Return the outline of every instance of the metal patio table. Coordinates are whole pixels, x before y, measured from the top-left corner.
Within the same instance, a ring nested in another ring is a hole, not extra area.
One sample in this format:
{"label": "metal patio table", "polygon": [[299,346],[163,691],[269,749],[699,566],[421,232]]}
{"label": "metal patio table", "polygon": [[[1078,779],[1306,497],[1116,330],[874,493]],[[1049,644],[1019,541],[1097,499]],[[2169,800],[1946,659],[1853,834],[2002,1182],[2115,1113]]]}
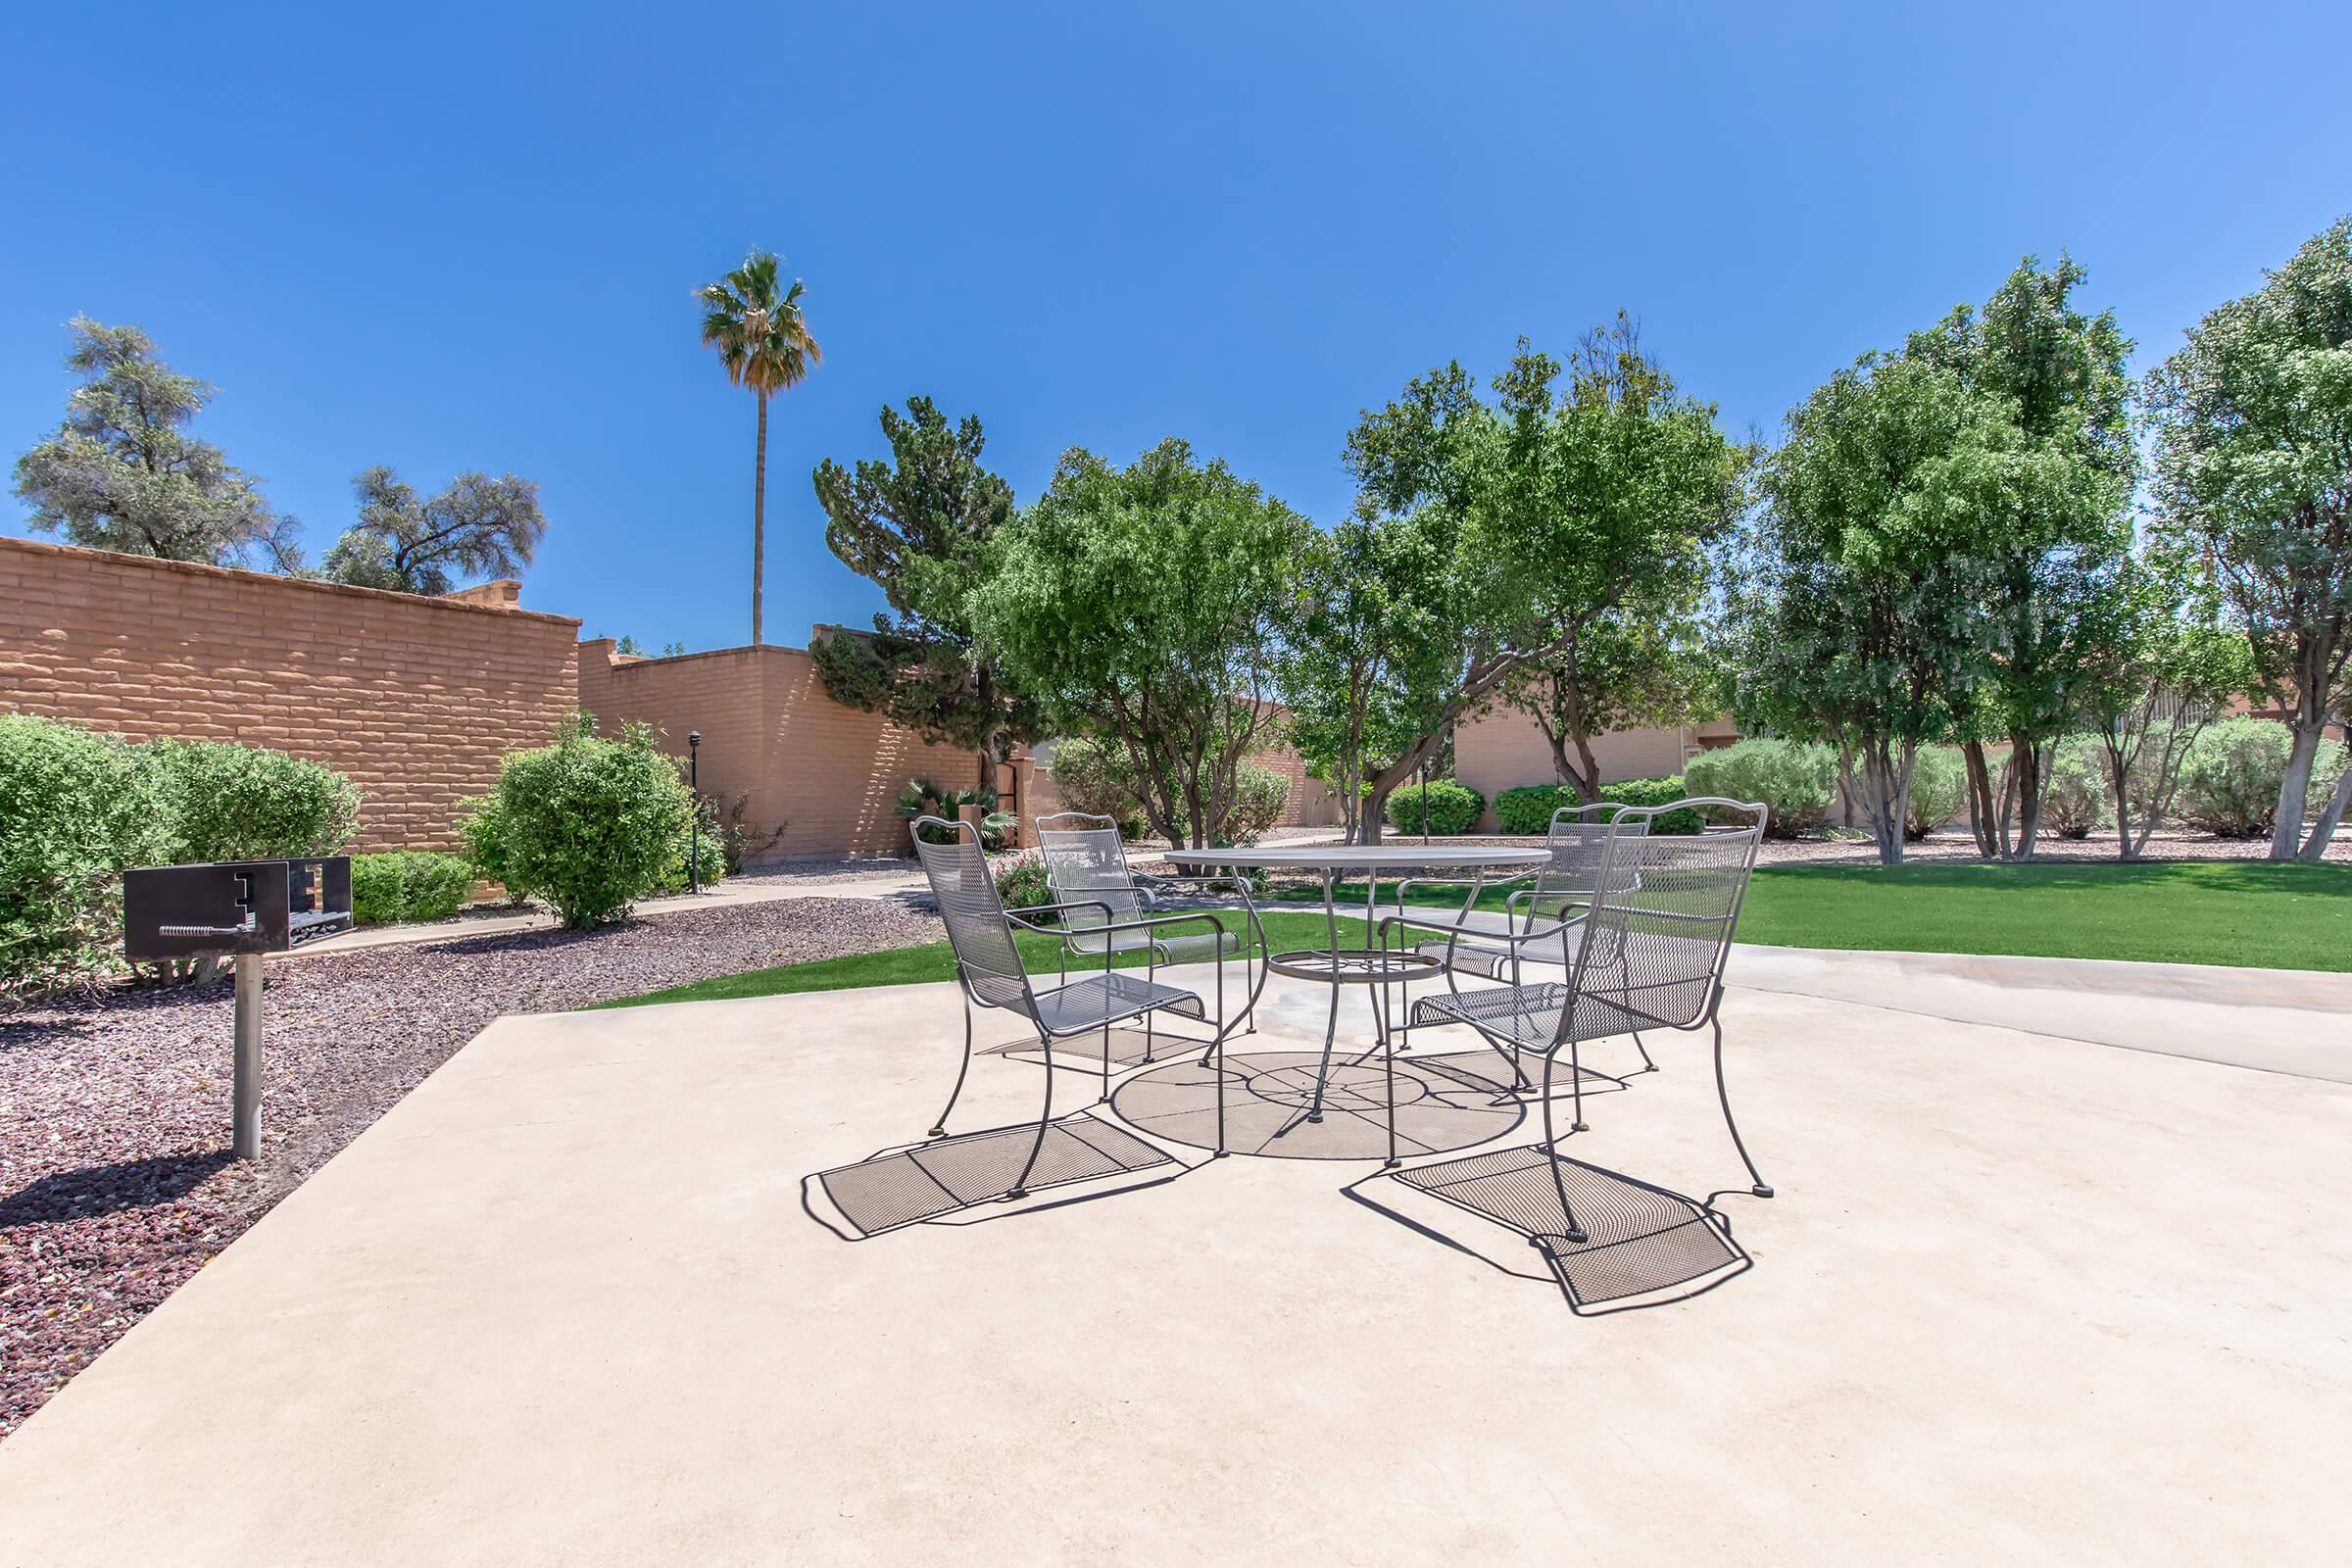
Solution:
{"label": "metal patio table", "polygon": [[[1388,1167],[1397,1166],[1393,1054],[1386,1018],[1386,987],[1444,974],[1443,959],[1411,952],[1343,947],[1338,926],[1337,887],[1345,875],[1366,877],[1364,907],[1367,942],[1375,928],[1379,875],[1436,878],[1471,885],[1468,900],[1474,903],[1489,873],[1525,871],[1550,862],[1547,849],[1402,844],[1367,846],[1319,845],[1275,848],[1173,849],[1166,858],[1184,866],[1302,870],[1319,874],[1327,924],[1326,947],[1269,955],[1265,967],[1278,974],[1329,984],[1331,999],[1321,1058],[1306,1100],[1304,1121],[1321,1122],[1344,985],[1372,986],[1378,1039],[1371,1049],[1382,1053],[1388,1077]],[[1222,1104],[1222,1072],[1217,1093]]]}

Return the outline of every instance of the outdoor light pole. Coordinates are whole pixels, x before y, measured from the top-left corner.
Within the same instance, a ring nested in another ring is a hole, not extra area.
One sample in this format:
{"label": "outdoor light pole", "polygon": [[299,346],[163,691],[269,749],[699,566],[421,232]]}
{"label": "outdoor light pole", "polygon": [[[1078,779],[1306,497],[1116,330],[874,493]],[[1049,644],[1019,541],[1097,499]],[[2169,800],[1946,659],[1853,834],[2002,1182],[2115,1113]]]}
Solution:
{"label": "outdoor light pole", "polygon": [[699,834],[701,800],[699,789],[699,746],[701,738],[699,730],[690,730],[688,738],[690,750],[690,790],[694,797],[694,813],[690,828],[690,858],[689,863],[690,893],[699,894]]}

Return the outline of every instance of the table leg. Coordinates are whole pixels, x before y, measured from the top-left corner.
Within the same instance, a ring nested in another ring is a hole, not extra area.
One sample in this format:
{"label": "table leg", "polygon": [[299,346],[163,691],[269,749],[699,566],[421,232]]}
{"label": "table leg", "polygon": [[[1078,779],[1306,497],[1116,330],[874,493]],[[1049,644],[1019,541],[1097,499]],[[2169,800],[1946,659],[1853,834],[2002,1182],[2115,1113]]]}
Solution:
{"label": "table leg", "polygon": [[1306,1121],[1319,1124],[1322,1120],[1322,1102],[1336,1035],[1337,1017],[1343,989],[1340,974],[1340,938],[1337,930],[1335,900],[1335,872],[1327,867],[1322,873],[1322,894],[1327,922],[1327,938],[1330,960],[1330,1000],[1325,1040]]}

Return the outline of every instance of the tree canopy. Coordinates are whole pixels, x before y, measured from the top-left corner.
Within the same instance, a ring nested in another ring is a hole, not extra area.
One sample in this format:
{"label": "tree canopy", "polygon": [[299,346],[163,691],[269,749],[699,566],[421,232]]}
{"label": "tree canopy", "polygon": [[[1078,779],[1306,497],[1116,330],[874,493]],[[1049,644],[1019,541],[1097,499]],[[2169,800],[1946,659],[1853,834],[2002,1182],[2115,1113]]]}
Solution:
{"label": "tree canopy", "polygon": [[849,631],[817,640],[810,653],[828,695],[847,706],[880,713],[931,742],[956,745],[976,753],[982,787],[993,787],[994,765],[1040,733],[1041,710],[978,644],[969,601],[990,542],[1014,514],[1011,487],[980,464],[985,443],[979,418],[968,416],[953,426],[930,398],[914,397],[904,414],[885,406],[879,418],[892,456],[887,460],[860,460],[852,470],[827,459],[813,473],[815,492],[827,514],[826,542],[839,560],[882,588],[892,613],[875,615],[871,633]]}
{"label": "tree canopy", "polygon": [[1200,846],[1214,841],[1235,807],[1240,761],[1267,730],[1269,682],[1293,601],[1295,578],[1312,532],[1309,522],[1218,462],[1200,464],[1185,441],[1169,438],[1123,469],[1079,447],[1064,453],[1047,493],[997,533],[970,606],[982,647],[1039,701],[1048,719],[1061,732],[1091,735],[1127,753],[1150,825],[1175,842]]}
{"label": "tree canopy", "polygon": [[341,537],[322,562],[321,572],[327,579],[359,586],[426,595],[448,594],[464,578],[517,577],[529,564],[547,528],[535,483],[509,472],[494,479],[479,470],[463,473],[438,495],[422,498],[388,466],[377,466],[354,477],[353,486],[360,505],[359,521]]}
{"label": "tree canopy", "polygon": [[2346,217],[2304,244],[2259,290],[2221,306],[2188,331],[2186,344],[2150,375],[2147,388],[2156,425],[2156,531],[2205,567],[2247,642],[2259,689],[2285,711],[2294,736],[2274,829],[2272,858],[2321,859],[2352,791],[2350,769],[2307,836],[2303,832],[2313,761],[2327,726],[2352,712],[2352,219]]}
{"label": "tree canopy", "polygon": [[753,392],[757,402],[752,628],[754,646],[763,641],[764,481],[769,401],[773,394],[800,384],[823,355],[809,331],[804,312],[805,284],[796,278],[786,287],[781,280],[781,259],[772,252],[755,249],[740,267],[695,292],[702,309],[701,341],[715,352],[731,384]]}
{"label": "tree canopy", "polygon": [[299,564],[292,540],[296,520],[276,514],[249,476],[228,463],[220,448],[192,437],[186,428],[216,393],[210,384],[175,372],[160,359],[151,337],[135,326],[111,326],[77,316],[71,324],[74,344],[64,363],[81,378],[59,431],[21,456],[16,466],[15,493],[31,508],[30,525],[79,546],[213,564],[236,564],[255,559],[283,567]]}

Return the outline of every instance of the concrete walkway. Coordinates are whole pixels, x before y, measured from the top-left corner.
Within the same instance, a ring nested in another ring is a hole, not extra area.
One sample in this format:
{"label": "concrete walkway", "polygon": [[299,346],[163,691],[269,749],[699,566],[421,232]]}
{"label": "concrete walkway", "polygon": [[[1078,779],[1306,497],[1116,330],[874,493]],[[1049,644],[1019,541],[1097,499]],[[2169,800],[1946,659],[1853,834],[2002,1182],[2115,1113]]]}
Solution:
{"label": "concrete walkway", "polygon": [[[0,1563],[616,1563],[1833,1562],[2340,1562],[2340,1456],[2352,1450],[2352,1241],[2335,1188],[2352,1136],[2352,1097],[2318,1035],[2272,1060],[2263,1035],[2336,993],[2242,970],[2154,997],[2119,1031],[2113,991],[2068,979],[2018,991],[1977,962],[1740,950],[1727,1010],[1735,1099],[1777,1200],[1746,1198],[1698,1040],[1653,1039],[1664,1071],[1592,1100],[1579,1157],[1723,1201],[1756,1266],[1705,1296],[1653,1310],[1579,1320],[1530,1269],[1533,1253],[1464,1216],[1415,1212],[1464,1252],[1345,1196],[1370,1165],[1233,1158],[1114,1198],[842,1243],[803,1214],[800,1179],[920,1131],[954,1072],[960,1034],[953,992],[933,986],[499,1021],[0,1445]],[[1034,1112],[1037,1071],[984,1057],[956,1122],[974,1128]],[[2205,1039],[2234,978],[2253,1007],[2230,1037],[2260,1071],[2148,1050],[2113,1033]],[[1322,994],[1278,980],[1251,1050],[1291,1049],[1320,1038]]]}

